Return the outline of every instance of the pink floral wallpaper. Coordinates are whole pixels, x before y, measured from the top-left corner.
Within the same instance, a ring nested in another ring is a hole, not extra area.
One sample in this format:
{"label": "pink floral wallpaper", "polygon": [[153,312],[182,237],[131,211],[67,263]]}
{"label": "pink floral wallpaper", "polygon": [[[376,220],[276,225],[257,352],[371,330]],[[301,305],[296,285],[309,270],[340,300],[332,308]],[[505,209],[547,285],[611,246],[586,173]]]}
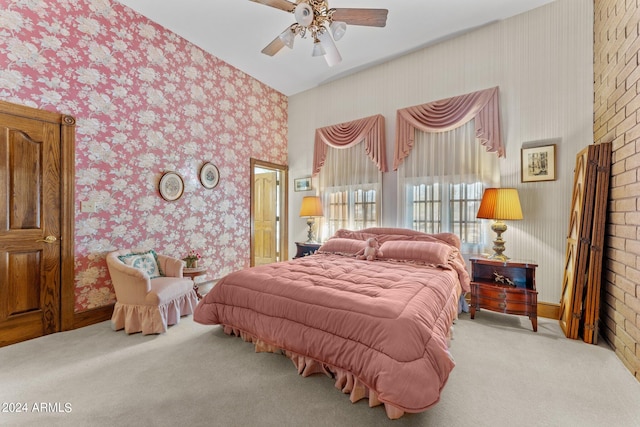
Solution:
{"label": "pink floral wallpaper", "polygon": [[[159,252],[183,258],[191,248],[201,253],[211,278],[248,266],[250,230],[250,157],[281,164],[287,162],[287,98],[281,94],[115,1],[105,0],[0,0],[0,99],[11,102],[72,115],[77,119],[76,148],[76,233],[75,238],[76,312],[113,303],[115,299],[104,257],[114,249],[148,246]],[[163,171],[177,171],[185,181],[184,195],[178,201],[166,202],[159,194],[157,185]],[[205,189],[198,180],[198,170],[206,160],[214,163],[220,171],[220,183],[213,189]],[[96,212],[80,212],[83,201],[96,202]]]}

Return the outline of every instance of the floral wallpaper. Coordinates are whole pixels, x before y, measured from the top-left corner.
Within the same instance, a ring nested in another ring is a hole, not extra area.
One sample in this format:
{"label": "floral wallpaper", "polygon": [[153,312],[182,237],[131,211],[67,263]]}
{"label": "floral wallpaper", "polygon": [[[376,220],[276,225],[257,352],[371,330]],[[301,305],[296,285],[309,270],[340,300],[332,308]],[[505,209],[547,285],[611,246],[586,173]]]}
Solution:
{"label": "floral wallpaper", "polygon": [[[0,0],[0,99],[11,102],[71,115],[76,118],[76,177],[75,236],[76,312],[111,304],[115,299],[104,257],[111,250],[142,246],[153,247],[158,252],[182,258],[192,249],[199,252],[211,278],[248,266],[250,238],[250,157],[281,164],[287,162],[287,98],[283,95],[115,1],[105,0]],[[164,201],[158,191],[158,183],[164,171],[175,171],[183,177],[185,185],[184,196],[173,202]],[[217,187],[208,190],[199,183],[198,169],[207,161],[217,165],[221,179]],[[95,202],[97,211],[86,213],[81,211],[81,202]]]}

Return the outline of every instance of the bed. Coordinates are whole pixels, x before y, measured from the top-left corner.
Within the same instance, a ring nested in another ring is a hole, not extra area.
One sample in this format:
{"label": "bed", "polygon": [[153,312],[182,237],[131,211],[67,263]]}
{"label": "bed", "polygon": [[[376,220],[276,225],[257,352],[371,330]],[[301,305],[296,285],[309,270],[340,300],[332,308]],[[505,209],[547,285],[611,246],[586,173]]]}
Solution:
{"label": "bed", "polygon": [[[323,373],[334,379],[336,387],[349,395],[352,403],[367,397],[371,407],[383,404],[388,417],[395,420],[407,412],[421,412],[437,403],[451,371],[455,365],[448,348],[452,324],[457,316],[459,297],[469,291],[469,279],[462,256],[458,237],[451,233],[429,234],[398,228],[371,228],[359,231],[340,230],[322,245],[315,255],[238,271],[223,277],[199,303],[193,319],[200,324],[222,325],[224,332],[254,343],[256,351],[282,353],[291,359],[301,376]],[[380,252],[373,261],[359,259],[368,238],[376,238]]]}

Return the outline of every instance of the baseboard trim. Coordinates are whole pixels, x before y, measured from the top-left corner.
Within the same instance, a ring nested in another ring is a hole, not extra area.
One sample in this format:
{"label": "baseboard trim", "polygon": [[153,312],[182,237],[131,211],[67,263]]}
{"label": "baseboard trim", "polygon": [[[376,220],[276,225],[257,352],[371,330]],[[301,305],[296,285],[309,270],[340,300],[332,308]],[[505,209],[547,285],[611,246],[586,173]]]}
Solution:
{"label": "baseboard trim", "polygon": [[79,328],[92,325],[97,323],[111,319],[112,313],[113,315],[114,303],[109,305],[81,312],[74,313],[74,320],[73,329]]}
{"label": "baseboard trim", "polygon": [[538,316],[551,319],[558,320],[560,316],[560,306],[559,304],[543,302],[538,302]]}

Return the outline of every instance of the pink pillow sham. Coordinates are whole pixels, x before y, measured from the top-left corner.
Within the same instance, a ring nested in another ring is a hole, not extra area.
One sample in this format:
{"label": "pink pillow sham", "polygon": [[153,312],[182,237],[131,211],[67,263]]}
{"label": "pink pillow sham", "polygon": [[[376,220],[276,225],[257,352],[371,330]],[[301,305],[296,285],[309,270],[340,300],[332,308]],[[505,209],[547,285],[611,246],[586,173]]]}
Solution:
{"label": "pink pillow sham", "polygon": [[380,250],[384,255],[380,258],[407,261],[415,261],[427,264],[440,265],[445,265],[449,263],[453,252],[453,248],[447,244],[435,242],[414,241],[400,240],[385,241],[381,246]]}
{"label": "pink pillow sham", "polygon": [[361,240],[357,240],[346,238],[339,238],[335,237],[326,241],[318,250],[319,253],[330,253],[340,255],[353,256],[357,253],[364,249],[366,245],[366,241]]}
{"label": "pink pillow sham", "polygon": [[393,240],[414,241],[443,242],[460,249],[460,240],[458,236],[452,233],[446,233],[428,234],[409,229],[391,228],[370,228],[359,231],[354,231],[346,229],[338,229],[333,237],[361,240],[366,240],[371,237],[376,238],[381,245],[384,242]]}
{"label": "pink pillow sham", "polygon": [[364,241],[372,237],[376,238],[380,236],[375,234],[357,231],[353,231],[345,229],[338,229],[335,234],[333,238],[353,239],[356,240]]}

